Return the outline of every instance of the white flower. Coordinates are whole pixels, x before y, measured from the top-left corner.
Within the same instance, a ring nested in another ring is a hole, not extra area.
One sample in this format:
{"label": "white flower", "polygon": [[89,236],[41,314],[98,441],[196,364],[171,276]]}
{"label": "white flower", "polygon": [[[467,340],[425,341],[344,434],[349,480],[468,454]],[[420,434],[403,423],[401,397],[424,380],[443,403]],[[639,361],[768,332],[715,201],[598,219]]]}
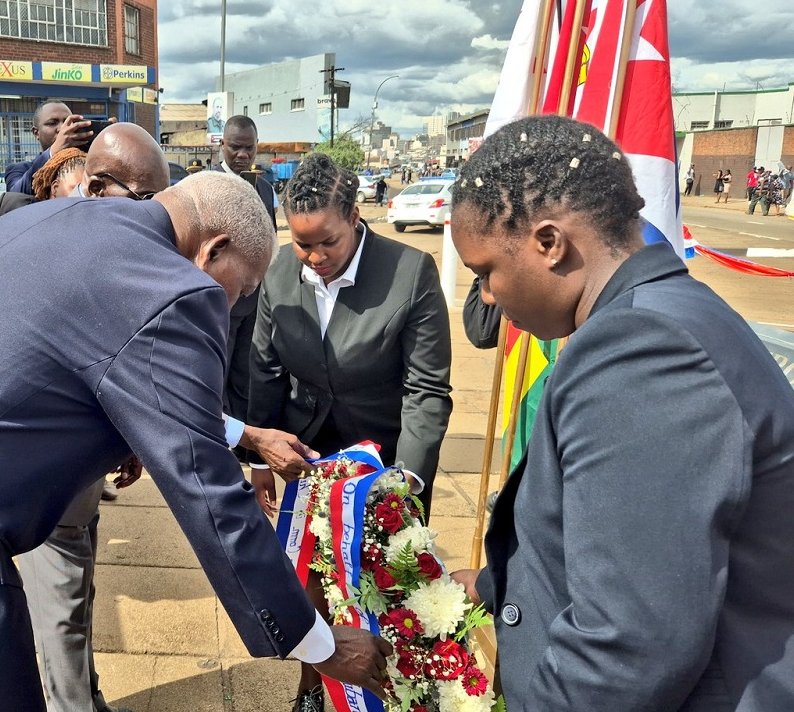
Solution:
{"label": "white flower", "polygon": [[471,696],[467,694],[460,680],[438,681],[437,686],[439,697],[439,712],[490,712],[494,702],[494,692],[489,688],[484,694],[477,696]]}
{"label": "white flower", "polygon": [[436,536],[436,533],[428,528],[417,524],[416,526],[408,527],[390,536],[385,552],[388,561],[396,559],[403,548],[410,542],[414,552],[418,553],[434,551],[433,540]]}
{"label": "white flower", "polygon": [[404,603],[405,607],[416,613],[424,628],[426,637],[445,637],[455,632],[472,604],[467,602],[464,587],[445,577],[443,577],[422,585],[408,596]]}
{"label": "white flower", "polygon": [[309,531],[322,541],[330,541],[332,538],[332,532],[329,518],[324,516],[313,516],[309,524]]}

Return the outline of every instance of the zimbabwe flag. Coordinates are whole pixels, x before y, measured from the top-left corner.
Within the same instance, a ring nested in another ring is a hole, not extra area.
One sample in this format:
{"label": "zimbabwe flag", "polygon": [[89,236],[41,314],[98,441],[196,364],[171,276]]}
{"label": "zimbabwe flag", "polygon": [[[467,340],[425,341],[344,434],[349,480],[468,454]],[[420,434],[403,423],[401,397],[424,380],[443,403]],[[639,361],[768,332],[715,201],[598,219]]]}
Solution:
{"label": "zimbabwe flag", "polygon": [[505,348],[505,380],[502,431],[503,448],[507,443],[507,434],[512,403],[518,379],[519,356],[524,339],[530,338],[529,351],[521,389],[521,400],[517,416],[515,438],[510,459],[510,472],[514,469],[522,457],[528,443],[544,386],[545,380],[551,372],[557,357],[558,340],[541,341],[527,333],[519,330],[508,323],[508,327]]}

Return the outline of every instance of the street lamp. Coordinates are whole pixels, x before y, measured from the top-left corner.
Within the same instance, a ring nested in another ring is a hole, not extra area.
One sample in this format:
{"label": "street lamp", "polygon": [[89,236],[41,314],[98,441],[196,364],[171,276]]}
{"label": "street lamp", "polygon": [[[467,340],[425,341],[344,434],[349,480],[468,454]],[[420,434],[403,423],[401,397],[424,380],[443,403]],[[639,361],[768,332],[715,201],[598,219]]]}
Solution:
{"label": "street lamp", "polygon": [[382,86],[389,80],[399,78],[399,75],[392,75],[383,80],[377,88],[375,93],[372,107],[370,128],[369,137],[370,144],[367,156],[367,163],[366,168],[369,169],[370,165],[371,155],[373,147],[372,136],[373,129],[374,127],[375,111],[378,105],[377,100],[378,94]]}

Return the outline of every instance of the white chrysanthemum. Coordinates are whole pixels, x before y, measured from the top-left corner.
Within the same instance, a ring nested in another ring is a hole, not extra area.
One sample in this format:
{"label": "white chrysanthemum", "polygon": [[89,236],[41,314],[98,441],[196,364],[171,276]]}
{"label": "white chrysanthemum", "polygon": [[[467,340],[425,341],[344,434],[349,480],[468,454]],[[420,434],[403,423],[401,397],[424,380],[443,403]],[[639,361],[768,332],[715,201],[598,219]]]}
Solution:
{"label": "white chrysanthemum", "polygon": [[432,553],[434,551],[433,540],[436,536],[436,532],[424,526],[417,525],[417,526],[408,527],[390,536],[385,551],[386,557],[388,561],[395,559],[403,548],[410,542],[414,552],[419,553],[427,551]]}
{"label": "white chrysanthemum", "polygon": [[464,586],[445,577],[442,577],[420,586],[405,599],[404,606],[416,613],[424,628],[426,637],[445,637],[455,632],[459,624],[472,604],[466,600]]}
{"label": "white chrysanthemum", "polygon": [[383,493],[391,492],[396,488],[405,484],[405,477],[400,469],[391,469],[378,478],[373,489]]}
{"label": "white chrysanthemum", "polygon": [[439,696],[439,712],[490,712],[495,700],[493,691],[489,688],[484,694],[477,696],[469,696],[459,680],[439,681],[437,685]]}
{"label": "white chrysanthemum", "polygon": [[330,522],[328,517],[318,516],[313,516],[309,524],[309,531],[322,541],[328,541],[332,539],[332,532]]}

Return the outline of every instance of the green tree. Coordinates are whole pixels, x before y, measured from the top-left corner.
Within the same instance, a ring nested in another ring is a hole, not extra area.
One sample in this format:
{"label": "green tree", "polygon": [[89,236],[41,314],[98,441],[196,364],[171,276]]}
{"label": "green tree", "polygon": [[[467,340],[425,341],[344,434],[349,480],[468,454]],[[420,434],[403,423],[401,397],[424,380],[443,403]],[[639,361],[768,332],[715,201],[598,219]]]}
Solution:
{"label": "green tree", "polygon": [[362,165],[364,158],[364,152],[359,144],[348,136],[343,135],[334,139],[334,147],[331,148],[329,140],[319,144],[314,148],[315,152],[323,153],[331,157],[334,162],[339,166],[348,169],[353,170]]}

